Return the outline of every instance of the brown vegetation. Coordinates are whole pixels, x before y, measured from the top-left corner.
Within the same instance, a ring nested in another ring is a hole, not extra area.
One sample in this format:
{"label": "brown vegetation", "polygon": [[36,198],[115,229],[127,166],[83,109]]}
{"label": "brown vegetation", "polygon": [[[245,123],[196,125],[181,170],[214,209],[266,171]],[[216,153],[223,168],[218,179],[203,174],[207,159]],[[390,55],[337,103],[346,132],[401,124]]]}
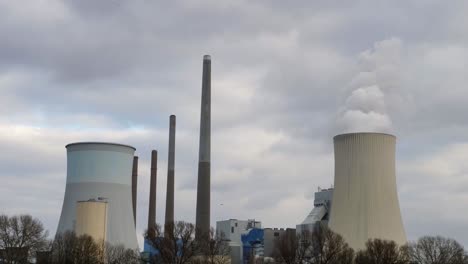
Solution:
{"label": "brown vegetation", "polygon": [[275,254],[274,258],[277,263],[294,264],[304,263],[319,264],[345,264],[353,262],[354,253],[352,249],[348,247],[343,238],[339,235],[335,233],[325,226],[319,225],[312,233],[306,232],[300,235],[295,234],[290,232],[286,232],[275,241]]}
{"label": "brown vegetation", "polygon": [[411,263],[410,260],[407,246],[399,246],[393,241],[389,241],[377,239],[369,240],[366,244],[366,249],[360,251],[356,254],[355,263],[358,264],[407,264]]}
{"label": "brown vegetation", "polygon": [[212,228],[207,238],[195,240],[195,226],[190,223],[180,221],[165,226],[163,232],[160,225],[156,225],[156,228],[147,231],[145,237],[149,242],[159,253],[152,258],[153,263],[167,263],[182,264],[186,263],[221,264],[225,264],[230,263],[229,252],[229,248],[222,234],[217,235]]}
{"label": "brown vegetation", "polygon": [[29,215],[22,215],[9,217],[5,215],[0,215],[0,261],[7,263],[24,263],[32,260],[37,251],[43,250],[47,245],[47,240],[48,232],[44,230],[43,224],[37,219]]}

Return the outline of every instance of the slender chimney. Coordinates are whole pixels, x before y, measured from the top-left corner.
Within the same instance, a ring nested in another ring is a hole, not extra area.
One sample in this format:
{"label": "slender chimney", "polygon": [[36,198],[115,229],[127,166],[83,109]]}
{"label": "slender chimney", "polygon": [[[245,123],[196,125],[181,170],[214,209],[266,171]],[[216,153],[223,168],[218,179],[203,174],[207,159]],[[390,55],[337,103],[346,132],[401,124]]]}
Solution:
{"label": "slender chimney", "polygon": [[210,226],[210,136],[211,126],[210,122],[211,118],[211,58],[209,55],[205,55],[203,59],[202,91],[201,106],[200,132],[199,155],[198,175],[197,194],[196,217],[196,235],[198,239],[209,234]]}
{"label": "slender chimney", "polygon": [[156,198],[157,176],[157,152],[156,150],[152,150],[151,155],[151,167],[150,186],[149,203],[148,224],[148,230],[149,230],[156,227]]}
{"label": "slender chimney", "polygon": [[138,168],[138,156],[134,156],[133,160],[132,177],[132,198],[133,212],[134,224],[136,228],[136,210],[137,204],[136,206],[137,198],[137,188]]}
{"label": "slender chimney", "polygon": [[168,160],[168,166],[167,181],[166,204],[165,221],[165,225],[169,224],[174,222],[174,182],[175,160],[175,140],[176,120],[176,116],[171,114],[170,119],[169,139]]}

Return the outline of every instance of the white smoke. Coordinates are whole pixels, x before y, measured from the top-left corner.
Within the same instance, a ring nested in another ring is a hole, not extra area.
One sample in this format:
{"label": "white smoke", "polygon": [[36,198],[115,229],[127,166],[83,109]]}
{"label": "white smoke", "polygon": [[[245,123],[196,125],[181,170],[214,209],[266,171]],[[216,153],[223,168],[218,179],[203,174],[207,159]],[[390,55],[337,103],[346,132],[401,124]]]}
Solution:
{"label": "white smoke", "polygon": [[353,132],[384,132],[391,133],[393,129],[391,119],[387,112],[386,99],[386,94],[399,85],[399,73],[402,41],[396,38],[392,38],[375,43],[373,49],[367,50],[363,52],[359,55],[359,67],[360,71],[351,81],[349,85],[352,92],[346,100],[343,109],[339,112],[338,122],[339,130],[344,133]]}

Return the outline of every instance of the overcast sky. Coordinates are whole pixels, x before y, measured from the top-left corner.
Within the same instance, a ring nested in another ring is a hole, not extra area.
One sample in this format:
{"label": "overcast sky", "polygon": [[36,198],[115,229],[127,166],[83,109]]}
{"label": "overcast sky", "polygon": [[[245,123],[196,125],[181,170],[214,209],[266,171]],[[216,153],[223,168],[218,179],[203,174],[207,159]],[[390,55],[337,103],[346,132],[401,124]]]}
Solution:
{"label": "overcast sky", "polygon": [[332,136],[342,132],[355,131],[391,132],[397,136],[397,176],[400,205],[408,239],[413,240],[420,236],[438,234],[454,238],[468,246],[468,36],[468,1],[409,0],[405,1],[248,1],[192,0],[180,1],[54,0],[18,1],[0,0],[0,199],[0,212],[10,214],[29,213],[43,221],[52,236],[56,230],[62,206],[66,176],[66,143],[80,141],[109,141],[134,145],[140,158],[137,226],[140,244],[147,219],[150,150],[154,148],[160,152],[157,195],[157,221],[161,222],[164,216],[169,114],[177,114],[175,217],[179,220],[194,221],[195,214],[202,59],[204,54],[212,55],[212,225],[218,220],[230,218],[261,220],[264,227],[293,227],[302,221],[313,207],[313,193],[320,187],[330,187],[333,183],[334,169]]}

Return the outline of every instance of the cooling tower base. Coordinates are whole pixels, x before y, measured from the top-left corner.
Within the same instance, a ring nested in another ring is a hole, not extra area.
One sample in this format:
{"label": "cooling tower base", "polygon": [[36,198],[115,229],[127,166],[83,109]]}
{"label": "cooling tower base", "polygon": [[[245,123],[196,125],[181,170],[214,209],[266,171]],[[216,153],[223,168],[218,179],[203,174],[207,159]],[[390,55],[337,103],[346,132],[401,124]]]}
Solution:
{"label": "cooling tower base", "polygon": [[133,215],[123,208],[132,208],[131,199],[125,199],[125,197],[131,197],[131,189],[126,185],[121,184],[101,183],[94,182],[92,183],[71,183],[66,185],[66,191],[69,195],[65,198],[61,218],[57,232],[60,233],[68,230],[73,231],[75,227],[76,211],[77,201],[81,201],[99,197],[106,198],[108,202],[108,219],[119,219],[119,221],[108,221],[107,232],[107,242],[117,245],[121,244],[128,248],[134,249],[138,248],[135,231],[132,227],[134,226],[133,219]]}

